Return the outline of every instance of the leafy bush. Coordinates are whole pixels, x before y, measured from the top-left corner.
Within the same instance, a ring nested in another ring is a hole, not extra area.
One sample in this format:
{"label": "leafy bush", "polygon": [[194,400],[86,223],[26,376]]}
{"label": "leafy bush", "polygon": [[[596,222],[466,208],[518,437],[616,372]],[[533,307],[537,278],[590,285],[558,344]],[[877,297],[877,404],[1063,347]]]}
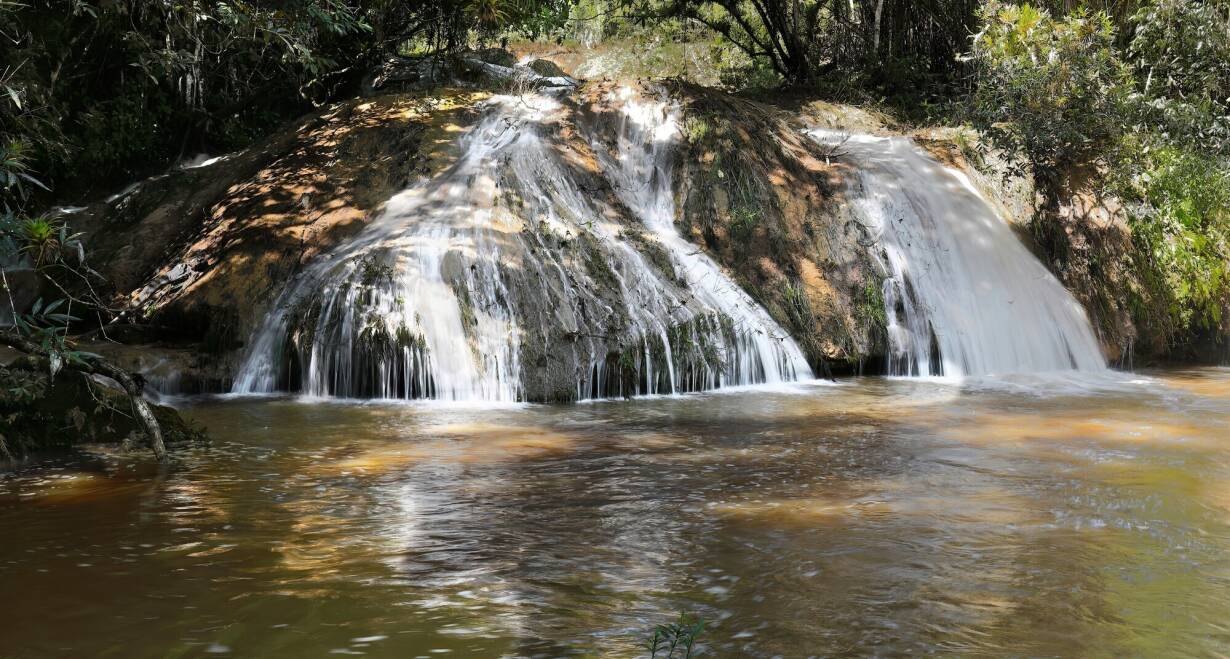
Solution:
{"label": "leafy bush", "polygon": [[1137,65],[1141,91],[1139,111],[1141,122],[1151,127],[1168,141],[1207,152],[1225,155],[1230,151],[1230,12],[1230,7],[1223,3],[1188,0],[1159,0],[1143,5],[1132,18],[1133,29],[1128,58]]}
{"label": "leafy bush", "polygon": [[1129,117],[1129,99],[1133,90],[1131,71],[1114,50],[1115,31],[1108,17],[1102,13],[1090,14],[1080,10],[1060,20],[1030,5],[1013,5],[990,1],[982,10],[983,30],[974,37],[972,57],[976,64],[979,78],[973,99],[975,124],[1011,153],[1021,156],[1039,174],[1100,159],[1113,148]]}
{"label": "leafy bush", "polygon": [[1163,299],[1165,306],[1155,310],[1153,322],[1164,335],[1197,328],[1217,330],[1225,319],[1223,315],[1230,302],[1230,274],[1226,271],[1230,260],[1230,167],[1191,151],[1170,147],[1152,152],[1146,172],[1136,178],[1137,186],[1130,192],[1137,203],[1130,214],[1134,242],[1145,259],[1145,278],[1153,289],[1149,294]]}
{"label": "leafy bush", "polygon": [[978,79],[973,99],[976,122],[998,144],[1030,166],[1042,192],[1054,197],[1068,191],[1064,176],[1082,168],[1091,185],[1125,201],[1136,252],[1132,260],[1142,289],[1134,291],[1131,315],[1154,336],[1173,344],[1224,331],[1230,306],[1230,93],[1230,20],[1225,3],[1207,3],[1194,0],[1156,0],[1141,4],[1122,29],[1131,39],[1121,39],[1107,15],[1079,10],[1061,19],[1027,5],[989,3],[983,10],[984,29],[976,36],[971,57],[977,63]]}

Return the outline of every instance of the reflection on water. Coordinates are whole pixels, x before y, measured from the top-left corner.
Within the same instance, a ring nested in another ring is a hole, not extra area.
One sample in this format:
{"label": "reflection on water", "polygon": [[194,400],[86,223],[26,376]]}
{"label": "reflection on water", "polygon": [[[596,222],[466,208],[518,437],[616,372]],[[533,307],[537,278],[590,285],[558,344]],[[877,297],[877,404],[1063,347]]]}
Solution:
{"label": "reflection on water", "polygon": [[0,477],[0,584],[7,606],[3,654],[129,657],[230,653],[241,656],[294,657],[331,653],[377,656],[635,656],[646,629],[685,610],[711,621],[704,638],[711,654],[761,657],[876,653],[1225,655],[1230,643],[1230,369],[1206,369],[1144,376],[967,382],[867,379],[774,392],[752,391],[560,407],[474,408],[255,400],[197,401],[188,412],[209,426],[217,440],[163,470],[138,455],[103,453]]}

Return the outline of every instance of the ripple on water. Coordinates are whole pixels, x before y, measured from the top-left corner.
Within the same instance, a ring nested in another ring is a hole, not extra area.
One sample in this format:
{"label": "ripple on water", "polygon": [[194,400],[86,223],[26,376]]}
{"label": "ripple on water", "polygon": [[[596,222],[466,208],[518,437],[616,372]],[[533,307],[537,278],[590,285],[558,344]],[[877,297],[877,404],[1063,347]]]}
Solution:
{"label": "ripple on water", "polygon": [[635,656],[647,630],[688,610],[710,621],[703,641],[716,655],[898,654],[1218,654],[1230,643],[1223,621],[1230,610],[1230,449],[1230,370],[1210,369],[1080,381],[1052,378],[942,382],[854,379],[836,386],[696,395],[640,401],[487,409],[405,405],[310,404],[278,399],[193,401],[187,409],[217,437],[212,447],[181,452],[171,470],[160,470],[140,456],[105,451],[0,476],[0,581],[23,605],[7,612],[6,645],[32,655],[105,655],[115,647],[149,648],[149,655],[208,653],[276,657],[333,653],[390,656]]}

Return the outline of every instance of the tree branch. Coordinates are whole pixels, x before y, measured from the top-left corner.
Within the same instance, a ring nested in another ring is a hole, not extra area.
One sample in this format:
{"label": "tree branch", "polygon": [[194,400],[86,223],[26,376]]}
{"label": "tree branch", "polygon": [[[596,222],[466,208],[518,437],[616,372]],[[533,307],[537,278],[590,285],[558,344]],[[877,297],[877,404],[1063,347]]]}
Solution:
{"label": "tree branch", "polygon": [[[83,362],[65,363],[64,368],[84,373],[101,375],[115,380],[127,394],[137,417],[145,428],[153,452],[158,460],[165,462],[168,458],[160,427],[148,403],[142,396],[142,389],[128,372],[100,358],[85,357]],[[50,357],[49,353],[40,345],[10,330],[0,330],[0,343],[24,353],[45,357]]]}

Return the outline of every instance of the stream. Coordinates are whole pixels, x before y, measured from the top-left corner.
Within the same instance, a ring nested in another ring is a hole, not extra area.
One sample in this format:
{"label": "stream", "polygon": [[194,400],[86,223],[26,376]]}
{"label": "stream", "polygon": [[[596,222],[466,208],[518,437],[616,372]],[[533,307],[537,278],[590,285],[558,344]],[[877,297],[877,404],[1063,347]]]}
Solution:
{"label": "stream", "polygon": [[709,656],[772,656],[942,654],[1217,656],[1230,652],[1230,368],[1127,373],[1113,371],[967,380],[864,378],[560,406],[375,402],[244,396],[186,399],[176,404],[213,434],[212,446],[179,450],[171,467],[161,469],[143,454],[101,449],[0,474],[0,590],[7,605],[2,655],[119,657],[368,655],[382,657],[637,656],[652,627],[686,612],[708,622],[701,639]]}

